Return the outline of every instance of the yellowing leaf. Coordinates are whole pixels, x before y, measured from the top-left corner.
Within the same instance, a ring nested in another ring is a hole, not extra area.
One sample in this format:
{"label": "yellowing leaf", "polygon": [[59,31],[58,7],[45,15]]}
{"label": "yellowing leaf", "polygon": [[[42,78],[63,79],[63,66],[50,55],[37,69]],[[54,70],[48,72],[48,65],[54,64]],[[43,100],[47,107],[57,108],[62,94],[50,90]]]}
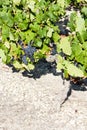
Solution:
{"label": "yellowing leaf", "polygon": [[13,66],[17,69],[21,69],[22,67],[22,66],[18,61],[14,61],[13,64]]}
{"label": "yellowing leaf", "polygon": [[33,70],[34,69],[34,65],[33,64],[29,64],[29,66],[28,64],[29,70]]}
{"label": "yellowing leaf", "polygon": [[70,53],[72,53],[70,44],[69,37],[63,37],[60,42],[60,47],[63,51],[65,54],[70,55],[72,54]]}
{"label": "yellowing leaf", "polygon": [[13,0],[13,2],[15,5],[19,5],[21,1],[22,0]]}
{"label": "yellowing leaf", "polygon": [[35,3],[36,2],[32,0],[28,3],[28,7],[33,11],[34,9]]}
{"label": "yellowing leaf", "polygon": [[10,45],[8,41],[7,41],[3,44],[9,49],[10,47]]}
{"label": "yellowing leaf", "polygon": [[1,48],[0,50],[0,55],[1,59],[5,62],[6,61],[6,57],[4,52]]}
{"label": "yellowing leaf", "polygon": [[22,62],[22,67],[26,69],[28,71],[33,70],[34,69],[34,65],[30,63],[29,62],[28,66],[23,63]]}
{"label": "yellowing leaf", "polygon": [[64,8],[65,4],[65,0],[57,0],[58,4],[62,7]]}
{"label": "yellowing leaf", "polygon": [[52,34],[54,30],[51,28],[50,27],[47,33],[47,36],[51,38],[52,36]]}
{"label": "yellowing leaf", "polygon": [[76,18],[76,31],[80,33],[81,35],[83,31],[86,30],[85,25],[85,20],[81,17],[80,13]]}

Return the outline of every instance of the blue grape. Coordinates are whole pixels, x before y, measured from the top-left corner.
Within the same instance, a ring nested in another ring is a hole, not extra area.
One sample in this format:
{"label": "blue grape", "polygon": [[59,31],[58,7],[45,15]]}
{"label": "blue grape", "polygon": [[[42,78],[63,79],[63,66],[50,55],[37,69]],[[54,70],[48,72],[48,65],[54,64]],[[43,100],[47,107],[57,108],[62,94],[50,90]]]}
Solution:
{"label": "blue grape", "polygon": [[26,56],[29,57],[32,62],[34,61],[34,60],[33,56],[35,51],[36,51],[36,48],[31,46],[30,44],[25,48],[23,48],[24,51]]}
{"label": "blue grape", "polygon": [[32,56],[36,50],[36,48],[31,46],[32,45],[28,45],[25,49],[24,47],[25,54],[29,56]]}
{"label": "blue grape", "polygon": [[28,58],[24,55],[23,54],[22,61],[23,63],[27,65],[28,64],[27,59]]}

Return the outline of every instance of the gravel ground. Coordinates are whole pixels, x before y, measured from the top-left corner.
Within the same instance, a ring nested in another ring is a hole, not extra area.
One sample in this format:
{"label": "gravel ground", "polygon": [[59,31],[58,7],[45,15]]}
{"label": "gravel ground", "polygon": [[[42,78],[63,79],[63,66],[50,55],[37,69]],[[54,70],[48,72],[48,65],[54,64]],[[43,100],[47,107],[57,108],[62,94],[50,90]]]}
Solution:
{"label": "gravel ground", "polygon": [[65,81],[65,84],[63,84],[63,81],[59,72],[59,76],[56,76],[51,73],[49,73],[45,74],[38,78],[36,80],[27,76],[26,77],[24,76],[20,73],[15,72],[13,73],[12,69],[7,66],[2,64],[2,62],[0,62],[0,130],[74,130],[87,130],[87,95],[86,90],[82,91],[82,89],[78,89],[78,86],[76,90],[73,89],[71,94],[64,104],[62,104],[67,95],[70,85],[69,81]]}

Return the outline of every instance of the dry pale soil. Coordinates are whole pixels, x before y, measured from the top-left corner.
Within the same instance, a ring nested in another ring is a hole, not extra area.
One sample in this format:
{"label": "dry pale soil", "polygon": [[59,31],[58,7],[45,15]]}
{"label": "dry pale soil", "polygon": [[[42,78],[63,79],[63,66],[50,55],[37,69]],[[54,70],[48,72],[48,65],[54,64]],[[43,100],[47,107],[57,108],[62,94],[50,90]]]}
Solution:
{"label": "dry pale soil", "polygon": [[[12,69],[5,65],[0,62],[0,130],[87,130],[87,95],[86,86],[78,86],[76,85],[74,86],[67,81],[63,81],[62,77],[60,72],[59,75],[55,75],[52,73],[45,73],[41,76],[35,79],[36,78],[30,78],[28,75],[24,76],[19,72],[20,73],[16,72],[13,73]],[[69,92],[69,88],[71,88],[71,94],[70,96]],[[38,75],[39,71],[36,71],[36,75]],[[67,97],[68,93],[69,97],[66,99]],[[65,98],[66,100],[66,101],[64,103]]]}

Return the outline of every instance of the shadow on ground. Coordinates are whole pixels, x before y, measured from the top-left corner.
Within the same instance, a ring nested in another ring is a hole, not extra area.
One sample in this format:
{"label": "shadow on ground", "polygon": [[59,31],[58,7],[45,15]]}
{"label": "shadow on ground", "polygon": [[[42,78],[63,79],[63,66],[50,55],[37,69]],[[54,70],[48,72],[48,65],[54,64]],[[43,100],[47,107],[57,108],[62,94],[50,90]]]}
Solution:
{"label": "shadow on ground", "polygon": [[[34,70],[30,71],[31,72],[26,71],[22,72],[22,75],[25,77],[34,78],[35,79],[39,78],[44,75],[49,74],[53,74],[55,76],[61,76],[61,77],[63,80],[63,84],[65,84],[65,80],[67,79],[64,79],[63,74],[63,72],[57,72],[56,69],[56,62],[51,62],[53,63],[48,62],[44,59],[40,60],[38,60],[40,61],[36,63],[35,66]],[[66,97],[62,103],[61,105],[61,107],[63,103],[64,104],[68,99],[71,95],[72,94],[72,90],[80,92],[78,91],[87,91],[87,79],[81,79],[76,81],[78,82],[75,83],[69,79],[68,80],[70,83],[69,89],[67,93],[66,92]],[[20,72],[18,71],[14,68],[12,66],[13,73],[16,72]]]}
{"label": "shadow on ground", "polygon": [[[67,79],[64,79],[62,70],[61,72],[57,72],[56,69],[56,62],[48,62],[44,59],[42,59],[38,61],[35,65],[35,66],[34,70],[29,71],[31,72],[27,71],[22,72],[22,75],[25,77],[34,78],[35,79],[39,78],[44,75],[49,74],[53,74],[55,76],[61,76],[61,77],[63,80],[64,81]],[[78,79],[76,83],[75,83],[69,79],[68,80],[70,83],[70,87],[68,88],[70,88],[68,96],[69,94],[70,96],[70,91],[74,90],[77,91],[87,91],[87,78],[83,79]],[[19,72],[19,71],[15,69],[15,68],[11,66],[14,74],[14,72]]]}
{"label": "shadow on ground", "polygon": [[62,103],[61,105],[65,103],[71,95],[72,94],[72,90],[79,91],[77,92],[82,91],[87,91],[87,79],[81,79],[83,80],[79,80],[76,84],[71,81],[70,82],[69,90],[68,91],[66,97]]}
{"label": "shadow on ground", "polygon": [[[62,72],[57,72],[56,69],[56,62],[48,62],[44,59],[39,60],[37,63],[36,62],[34,66],[36,67],[32,70],[28,71],[26,70],[22,72],[22,74],[23,76],[36,79],[41,77],[43,75],[50,74],[51,73],[55,76],[61,76],[63,78]],[[15,73],[15,72],[19,72],[20,70],[15,69],[14,66],[10,65],[7,65],[12,68],[12,72]]]}
{"label": "shadow on ground", "polygon": [[25,71],[21,74],[24,74],[22,75],[26,77],[27,76],[30,78],[34,78],[35,79],[39,78],[43,75],[45,75],[49,73],[51,73],[56,76],[57,76],[61,75],[62,77],[62,72],[57,72],[56,69],[56,63],[54,62],[52,63],[48,62],[44,59],[40,60],[35,64],[35,66],[34,70],[32,70],[29,72]]}

